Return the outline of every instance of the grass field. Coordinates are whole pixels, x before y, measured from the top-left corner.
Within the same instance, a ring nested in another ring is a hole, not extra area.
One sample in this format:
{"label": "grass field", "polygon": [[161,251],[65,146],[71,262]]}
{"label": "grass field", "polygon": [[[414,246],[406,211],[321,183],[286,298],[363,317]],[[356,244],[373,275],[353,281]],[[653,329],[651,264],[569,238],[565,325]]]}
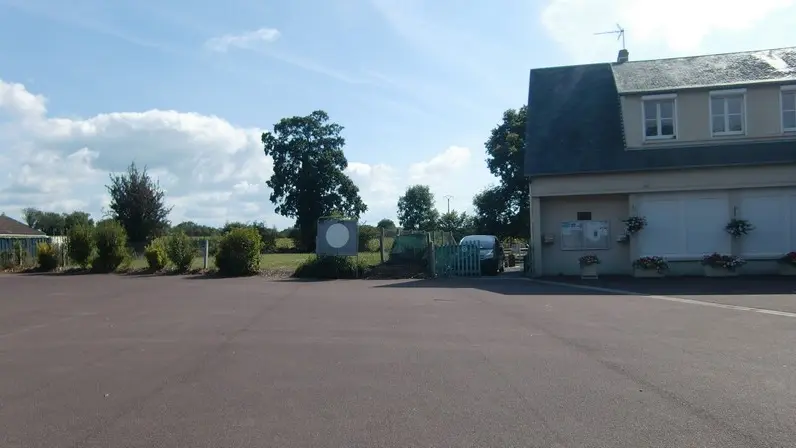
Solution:
{"label": "grass field", "polygon": [[[264,270],[295,270],[301,263],[314,255],[310,254],[292,253],[273,253],[261,255],[261,260],[260,267]],[[380,262],[380,256],[378,252],[364,252],[359,254],[359,258],[366,263],[375,265]],[[130,268],[135,270],[147,268],[146,258],[140,257],[133,260]],[[202,257],[196,257],[193,262],[192,269],[199,269],[203,268],[203,261]],[[210,256],[208,262],[208,268],[215,268],[214,257]]]}

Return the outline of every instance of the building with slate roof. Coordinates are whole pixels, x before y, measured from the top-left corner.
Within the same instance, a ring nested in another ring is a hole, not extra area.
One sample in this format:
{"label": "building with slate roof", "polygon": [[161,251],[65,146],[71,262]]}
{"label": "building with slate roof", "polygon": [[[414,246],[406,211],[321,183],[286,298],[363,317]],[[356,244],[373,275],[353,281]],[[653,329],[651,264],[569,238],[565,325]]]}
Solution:
{"label": "building with slate roof", "polygon": [[[616,62],[533,69],[530,73],[526,138],[525,170],[531,195],[532,275],[577,275],[580,271],[578,258],[586,254],[598,255],[600,274],[633,274],[633,260],[646,256],[663,256],[669,261],[671,274],[702,274],[701,256],[714,252],[739,255],[748,260],[742,273],[777,272],[776,258],[796,248],[796,47],[634,62],[623,49]],[[733,219],[745,219],[756,228],[740,238],[733,238],[724,228]],[[646,227],[629,235],[624,221],[631,217],[645,217]]]}

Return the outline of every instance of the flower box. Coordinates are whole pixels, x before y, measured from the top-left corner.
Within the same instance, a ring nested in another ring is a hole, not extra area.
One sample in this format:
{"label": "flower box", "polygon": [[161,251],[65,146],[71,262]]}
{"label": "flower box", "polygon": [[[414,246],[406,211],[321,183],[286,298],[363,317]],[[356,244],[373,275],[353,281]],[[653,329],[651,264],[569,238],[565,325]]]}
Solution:
{"label": "flower box", "polygon": [[746,264],[746,260],[734,255],[721,254],[717,253],[713,253],[708,255],[703,256],[701,263],[703,266],[705,277],[734,277],[739,275],[737,269]]}
{"label": "flower box", "polygon": [[704,272],[705,277],[736,277],[739,275],[737,270],[730,270],[728,269],[706,265],[703,266]]}
{"label": "flower box", "polygon": [[796,265],[790,264],[781,263],[780,265],[779,263],[779,274],[785,276],[796,276]]}
{"label": "flower box", "polygon": [[598,277],[597,268],[597,264],[592,264],[588,265],[581,265],[581,279],[597,279]]}
{"label": "flower box", "polygon": [[643,269],[635,268],[633,271],[633,277],[638,278],[661,278],[665,277],[665,272],[654,269]]}

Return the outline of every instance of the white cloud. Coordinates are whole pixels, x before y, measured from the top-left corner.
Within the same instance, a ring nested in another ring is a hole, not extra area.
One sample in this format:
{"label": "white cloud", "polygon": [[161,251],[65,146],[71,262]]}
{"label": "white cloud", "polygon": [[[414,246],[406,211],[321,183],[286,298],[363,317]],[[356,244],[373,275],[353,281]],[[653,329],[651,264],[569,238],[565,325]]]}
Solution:
{"label": "white cloud", "polygon": [[206,41],[205,46],[212,51],[223,52],[227,52],[230,48],[249,49],[257,48],[262,45],[276,41],[281,35],[277,29],[271,28],[261,28],[256,30],[242,33],[243,34],[229,34],[212,38]]}
{"label": "white cloud", "polygon": [[409,186],[417,184],[428,185],[435,195],[438,209],[442,211],[447,204],[444,195],[452,195],[451,208],[461,211],[471,211],[473,196],[490,182],[491,177],[483,163],[473,163],[470,148],[458,146],[452,146],[427,160],[411,164],[403,171],[381,164],[350,163],[346,173],[360,186],[363,199],[370,207],[367,217],[372,221],[386,217],[395,219],[397,200]]}
{"label": "white cloud", "polygon": [[9,118],[0,122],[0,162],[5,167],[15,167],[0,179],[0,210],[17,217],[22,208],[30,206],[59,211],[83,209],[98,217],[108,202],[105,186],[108,181],[108,173],[124,171],[131,161],[145,165],[166,191],[168,204],[175,206],[170,219],[177,222],[186,219],[202,220],[208,223],[219,224],[227,220],[257,220],[277,221],[264,184],[272,172],[272,161],[263,154],[260,142],[260,130],[237,127],[218,117],[164,110],[106,113],[83,119],[72,119],[48,116],[44,96],[31,94],[23,85],[0,81],[0,115]]}
{"label": "white cloud", "polygon": [[[174,223],[189,219],[210,225],[220,225],[227,221],[263,220],[279,227],[288,226],[292,221],[276,215],[265,183],[272,173],[272,160],[264,156],[260,140],[261,130],[238,127],[219,117],[168,110],[105,113],[86,118],[68,118],[49,116],[45,97],[28,91],[26,86],[0,81],[0,164],[7,169],[0,176],[0,211],[19,218],[22,208],[33,207],[55,211],[85,210],[98,217],[110,201],[107,192],[108,174],[124,171],[131,161],[148,168],[167,193],[167,203],[174,207],[170,218]],[[442,196],[452,193],[455,197],[450,206],[460,210],[470,209],[472,196],[490,180],[483,163],[473,163],[470,148],[452,146],[426,160],[399,167],[351,161],[346,171],[360,188],[361,196],[370,209],[363,218],[369,222],[386,217],[394,218],[397,199],[410,184],[428,184],[438,196],[438,206],[442,208]]]}
{"label": "white cloud", "polygon": [[610,60],[606,56],[620,47],[609,36],[595,36],[594,32],[611,31],[618,22],[626,31],[629,50],[651,45],[661,45],[673,52],[691,54],[699,50],[705,38],[715,32],[737,32],[747,30],[759,24],[766,18],[796,4],[796,0],[757,0],[752,7],[747,0],[673,0],[663,3],[658,0],[552,0],[541,15],[541,21],[547,32],[569,52],[578,62]]}

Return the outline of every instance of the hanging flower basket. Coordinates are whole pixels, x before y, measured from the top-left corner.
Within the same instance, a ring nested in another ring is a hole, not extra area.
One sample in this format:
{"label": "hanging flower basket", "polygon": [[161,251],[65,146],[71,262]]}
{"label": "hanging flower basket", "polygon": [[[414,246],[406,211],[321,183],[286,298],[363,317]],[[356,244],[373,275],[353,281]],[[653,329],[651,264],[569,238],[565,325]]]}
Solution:
{"label": "hanging flower basket", "polygon": [[647,221],[645,217],[641,216],[632,216],[623,221],[625,224],[625,230],[628,235],[632,235],[642,230],[647,225]]}
{"label": "hanging flower basket", "polygon": [[743,219],[735,219],[735,218],[728,222],[725,227],[725,231],[731,235],[735,238],[739,238],[747,234],[756,228],[747,220]]}

